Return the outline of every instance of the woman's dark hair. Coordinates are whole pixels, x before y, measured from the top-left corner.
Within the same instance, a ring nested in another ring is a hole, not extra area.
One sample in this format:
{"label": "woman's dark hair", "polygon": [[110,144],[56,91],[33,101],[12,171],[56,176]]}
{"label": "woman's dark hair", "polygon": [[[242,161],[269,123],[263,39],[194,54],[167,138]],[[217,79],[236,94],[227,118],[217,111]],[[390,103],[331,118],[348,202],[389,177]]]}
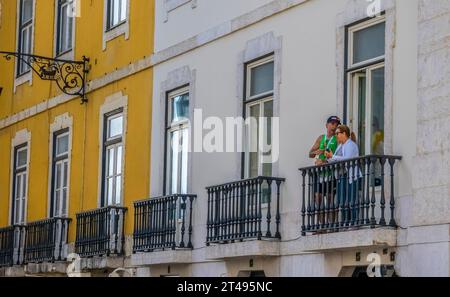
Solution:
{"label": "woman's dark hair", "polygon": [[344,125],[341,125],[337,127],[337,130],[340,130],[341,132],[346,134],[352,141],[356,142],[356,136],[354,132],[351,132],[350,128],[348,126]]}

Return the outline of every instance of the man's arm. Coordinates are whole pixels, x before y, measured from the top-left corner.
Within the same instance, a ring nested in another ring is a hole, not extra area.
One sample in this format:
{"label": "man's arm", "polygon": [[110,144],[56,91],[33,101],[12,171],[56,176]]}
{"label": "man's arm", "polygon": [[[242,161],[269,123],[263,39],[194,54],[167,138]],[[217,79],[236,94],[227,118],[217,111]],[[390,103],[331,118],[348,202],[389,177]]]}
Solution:
{"label": "man's arm", "polygon": [[310,150],[309,155],[309,157],[313,159],[314,158],[318,155],[322,153],[322,151],[320,149],[320,144],[323,137],[323,135],[318,137],[313,146]]}

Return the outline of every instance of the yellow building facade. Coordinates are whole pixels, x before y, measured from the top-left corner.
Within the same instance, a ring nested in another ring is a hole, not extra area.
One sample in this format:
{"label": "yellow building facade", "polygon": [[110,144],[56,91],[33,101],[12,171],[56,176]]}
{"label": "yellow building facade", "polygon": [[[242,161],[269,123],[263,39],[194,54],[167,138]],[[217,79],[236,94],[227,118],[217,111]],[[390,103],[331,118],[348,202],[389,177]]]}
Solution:
{"label": "yellow building facade", "polygon": [[[153,74],[149,59],[153,51],[154,11],[154,1],[140,0],[79,0],[75,1],[47,0],[0,0],[0,51],[19,52],[64,60],[81,61],[85,55],[89,60],[85,91],[88,102],[82,104],[80,96],[65,95],[55,82],[43,80],[31,69],[16,58],[0,60],[0,228],[20,224],[24,225],[61,215],[71,219],[67,241],[71,246],[77,239],[77,214],[113,205],[127,208],[123,221],[125,237],[133,236],[133,202],[149,197],[152,88]],[[59,157],[60,148],[64,157]],[[16,210],[21,207],[22,214]]]}

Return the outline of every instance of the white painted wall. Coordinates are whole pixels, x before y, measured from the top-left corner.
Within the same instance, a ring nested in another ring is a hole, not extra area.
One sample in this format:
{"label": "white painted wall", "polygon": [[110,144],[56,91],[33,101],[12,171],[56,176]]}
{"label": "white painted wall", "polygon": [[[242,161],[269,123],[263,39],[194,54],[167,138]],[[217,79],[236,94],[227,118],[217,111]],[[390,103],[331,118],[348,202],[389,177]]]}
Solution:
{"label": "white painted wall", "polygon": [[[159,0],[155,2],[155,52],[159,51],[207,30],[224,22],[246,13],[254,9],[272,1],[270,0],[196,0],[186,1],[186,3],[168,12],[165,4],[166,0]],[[178,0],[169,0],[173,2]],[[185,1],[179,2],[184,3]]]}

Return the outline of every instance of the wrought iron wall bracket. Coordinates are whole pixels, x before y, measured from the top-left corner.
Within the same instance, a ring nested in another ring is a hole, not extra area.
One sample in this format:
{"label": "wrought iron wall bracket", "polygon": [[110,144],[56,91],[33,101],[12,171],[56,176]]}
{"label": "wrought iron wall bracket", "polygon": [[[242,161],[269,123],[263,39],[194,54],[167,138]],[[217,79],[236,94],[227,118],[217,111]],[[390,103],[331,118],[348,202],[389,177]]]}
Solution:
{"label": "wrought iron wall bracket", "polygon": [[4,54],[5,60],[10,60],[14,57],[27,65],[43,80],[55,81],[61,91],[67,95],[80,96],[82,104],[89,102],[86,96],[87,76],[89,69],[88,63],[91,60],[83,55],[82,61],[74,61],[50,58],[46,57],[21,53],[0,51],[0,54]]}

